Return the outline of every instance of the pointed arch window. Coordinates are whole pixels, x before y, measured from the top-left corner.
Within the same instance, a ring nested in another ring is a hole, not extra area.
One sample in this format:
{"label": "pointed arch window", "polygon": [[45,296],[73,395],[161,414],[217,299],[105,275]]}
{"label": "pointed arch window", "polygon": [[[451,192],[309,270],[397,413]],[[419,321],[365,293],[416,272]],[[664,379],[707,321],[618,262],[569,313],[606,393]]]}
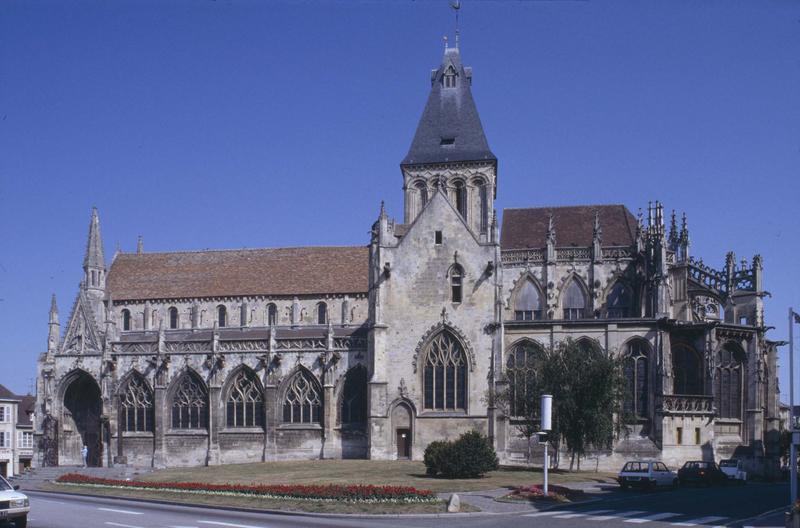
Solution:
{"label": "pointed arch window", "polygon": [[428,199],[428,191],[426,183],[423,181],[418,181],[415,186],[419,195],[419,201],[420,205],[419,209],[420,211],[427,205]]}
{"label": "pointed arch window", "polygon": [[463,181],[456,181],[454,184],[454,195],[456,208],[458,212],[466,222],[467,220],[467,187]]}
{"label": "pointed arch window", "polygon": [[586,310],[586,297],[583,290],[575,279],[572,279],[564,293],[563,310],[563,318],[569,320],[575,320],[584,318]]}
{"label": "pointed arch window", "polygon": [[226,306],[222,305],[217,305],[217,321],[218,327],[222,328],[227,326],[228,319]]}
{"label": "pointed arch window", "polygon": [[321,391],[318,384],[309,373],[303,371],[299,371],[292,377],[286,390],[283,406],[283,421],[286,423],[320,423],[321,406],[322,404]]}
{"label": "pointed arch window", "polygon": [[451,297],[451,303],[461,303],[463,296],[463,269],[459,265],[455,265],[451,268],[450,275]]}
{"label": "pointed arch window", "polygon": [[272,326],[277,324],[277,306],[273,303],[269,303],[267,306],[267,322],[268,326]]}
{"label": "pointed arch window", "polygon": [[126,309],[122,309],[122,316],[123,330],[126,331],[130,331],[131,329],[131,314],[130,310]]}
{"label": "pointed arch window", "polygon": [[649,388],[649,345],[644,339],[635,339],[628,343],[623,365],[625,378],[625,397],[623,401],[623,408],[627,418],[640,419],[647,418],[648,414]]}
{"label": "pointed arch window", "polygon": [[321,302],[317,304],[317,324],[324,325],[328,323],[327,303]]}
{"label": "pointed arch window", "polygon": [[232,428],[251,427],[264,427],[264,412],[263,395],[258,381],[253,373],[246,370],[241,370],[234,379],[231,385],[227,399],[226,411],[227,421],[227,426]]}
{"label": "pointed arch window", "polygon": [[426,347],[423,385],[424,399],[424,408],[430,410],[466,410],[467,361],[462,345],[451,333],[444,331],[435,336]]}
{"label": "pointed arch window", "polygon": [[455,69],[452,65],[449,65],[445,72],[443,76],[443,82],[444,88],[456,88],[456,81],[457,77]]}
{"label": "pointed arch window", "polygon": [[129,380],[119,397],[120,403],[120,425],[124,432],[152,432],[154,429],[154,417],[153,394],[143,379],[137,375],[133,375]]}
{"label": "pointed arch window", "polygon": [[489,214],[488,197],[488,186],[485,182],[481,182],[478,187],[479,193],[480,222],[480,233],[485,235],[488,231],[488,218]]}
{"label": "pointed arch window", "polygon": [[506,367],[506,373],[509,385],[509,416],[529,419],[538,414],[538,370],[544,358],[544,352],[539,344],[529,341],[525,341],[514,346],[508,356]]}
{"label": "pointed arch window", "polygon": [[691,347],[687,345],[677,345],[672,347],[673,375],[673,393],[680,395],[703,395],[703,364],[700,355]]}
{"label": "pointed arch window", "polygon": [[717,416],[726,419],[742,419],[743,375],[744,352],[736,345],[728,342],[717,354],[717,364],[715,368],[714,387]]}
{"label": "pointed arch window", "polygon": [[359,365],[348,370],[345,379],[342,396],[341,405],[341,421],[343,425],[357,425],[366,424],[367,418],[367,371],[364,366]]}
{"label": "pointed arch window", "polygon": [[177,329],[179,324],[179,315],[177,307],[170,307],[168,311],[169,319],[169,329]]}
{"label": "pointed arch window", "polygon": [[516,321],[524,321],[539,320],[543,319],[542,301],[540,293],[531,280],[526,280],[517,294],[515,301],[514,313]]}
{"label": "pointed arch window", "polygon": [[621,283],[617,282],[608,294],[606,302],[606,312],[608,318],[625,318],[631,316],[632,296],[629,289]]}
{"label": "pointed arch window", "polygon": [[194,376],[188,373],[183,375],[174,393],[172,400],[172,428],[177,429],[206,429],[208,421],[208,399],[206,390],[201,382]]}

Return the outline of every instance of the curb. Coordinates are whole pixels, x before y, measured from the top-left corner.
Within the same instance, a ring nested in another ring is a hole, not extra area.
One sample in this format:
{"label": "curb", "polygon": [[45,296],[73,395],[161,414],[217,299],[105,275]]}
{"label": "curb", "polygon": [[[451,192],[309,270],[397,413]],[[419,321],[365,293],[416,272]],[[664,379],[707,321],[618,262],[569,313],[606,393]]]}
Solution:
{"label": "curb", "polygon": [[[541,511],[551,508],[536,509],[505,513],[497,512],[470,512],[423,514],[373,514],[355,513],[351,514],[307,512],[269,509],[258,509],[220,505],[209,505],[161,500],[99,495],[43,490],[20,490],[27,494],[35,496],[36,494],[58,496],[84,497],[114,501],[127,501],[131,502],[156,504],[168,506],[228,511],[253,514],[282,515],[300,517],[327,518],[335,517],[340,518],[443,518],[470,517],[483,517],[505,515],[516,515]],[[563,505],[554,505],[554,507]]]}

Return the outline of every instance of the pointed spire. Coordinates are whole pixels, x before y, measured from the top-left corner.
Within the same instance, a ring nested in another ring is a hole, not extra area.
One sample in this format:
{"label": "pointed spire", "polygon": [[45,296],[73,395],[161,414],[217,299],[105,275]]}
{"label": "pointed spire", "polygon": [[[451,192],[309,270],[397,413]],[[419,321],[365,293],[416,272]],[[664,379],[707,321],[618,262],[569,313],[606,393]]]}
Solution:
{"label": "pointed spire", "polygon": [[137,242],[137,255],[140,255],[144,253],[143,237],[142,235],[138,235]]}
{"label": "pointed spire", "polygon": [[597,241],[602,241],[602,228],[600,224],[599,210],[595,210],[595,216],[593,230],[593,238],[599,240]]}
{"label": "pointed spire", "polygon": [[56,298],[55,294],[52,294],[49,314],[48,333],[48,354],[54,354],[59,345],[60,333],[60,328],[57,304],[56,303]]}
{"label": "pointed spire", "polygon": [[676,213],[674,208],[671,213],[670,229],[668,237],[670,248],[674,250],[677,246],[679,241],[679,236],[676,218]]}
{"label": "pointed spire", "polygon": [[100,269],[104,269],[105,265],[103,248],[98,213],[97,208],[93,206],[90,222],[86,251],[83,265],[85,269],[91,268]]}

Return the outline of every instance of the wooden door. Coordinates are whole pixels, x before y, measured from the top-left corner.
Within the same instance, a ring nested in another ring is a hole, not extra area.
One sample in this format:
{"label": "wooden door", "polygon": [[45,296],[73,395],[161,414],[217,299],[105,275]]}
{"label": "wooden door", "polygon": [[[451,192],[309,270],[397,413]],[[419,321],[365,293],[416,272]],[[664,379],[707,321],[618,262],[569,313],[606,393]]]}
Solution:
{"label": "wooden door", "polygon": [[411,454],[411,434],[410,429],[404,428],[399,428],[396,430],[397,452],[398,459],[409,459]]}

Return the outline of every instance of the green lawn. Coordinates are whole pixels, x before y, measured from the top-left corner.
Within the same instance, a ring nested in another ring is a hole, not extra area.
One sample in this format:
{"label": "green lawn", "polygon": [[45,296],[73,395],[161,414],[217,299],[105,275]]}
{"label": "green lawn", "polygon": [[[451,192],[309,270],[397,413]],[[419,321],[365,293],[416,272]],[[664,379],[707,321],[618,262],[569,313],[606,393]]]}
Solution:
{"label": "green lawn", "polygon": [[[250,483],[281,484],[360,484],[413,486],[438,492],[484,490],[542,483],[541,469],[532,470],[527,468],[505,467],[490,473],[479,479],[462,479],[452,480],[427,477],[423,462],[409,461],[329,460],[311,460],[241,464],[205,467],[166,469],[139,476],[137,480],[165,482]],[[550,471],[551,484],[564,484],[589,481],[610,482],[614,474],[589,471],[576,472]]]}
{"label": "green lawn", "polygon": [[[256,510],[269,510],[298,511],[322,513],[373,514],[397,514],[446,513],[446,502],[415,504],[393,504],[389,503],[363,504],[356,504],[320,501],[306,501],[286,499],[269,499],[254,497],[238,497],[234,496],[193,494],[163,491],[88,487],[47,483],[42,485],[41,490],[89,495],[164,501],[194,505],[222,506]],[[463,502],[461,511],[466,512],[479,510]]]}

